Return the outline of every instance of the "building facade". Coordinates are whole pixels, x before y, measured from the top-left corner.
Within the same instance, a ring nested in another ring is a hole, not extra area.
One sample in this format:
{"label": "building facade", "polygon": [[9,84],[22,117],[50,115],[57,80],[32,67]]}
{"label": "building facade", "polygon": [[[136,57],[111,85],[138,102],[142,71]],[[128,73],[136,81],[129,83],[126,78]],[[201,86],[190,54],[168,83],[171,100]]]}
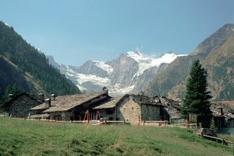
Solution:
{"label": "building facade", "polygon": [[159,104],[161,103],[156,103],[149,98],[149,97],[141,95],[128,94],[120,98],[114,98],[108,102],[104,104],[94,108],[92,112],[94,117],[95,116],[98,120],[99,117],[105,120],[109,120],[124,121],[125,123],[129,123],[132,125],[137,125],[141,124],[146,121],[158,121],[161,119],[162,115],[162,105]]}

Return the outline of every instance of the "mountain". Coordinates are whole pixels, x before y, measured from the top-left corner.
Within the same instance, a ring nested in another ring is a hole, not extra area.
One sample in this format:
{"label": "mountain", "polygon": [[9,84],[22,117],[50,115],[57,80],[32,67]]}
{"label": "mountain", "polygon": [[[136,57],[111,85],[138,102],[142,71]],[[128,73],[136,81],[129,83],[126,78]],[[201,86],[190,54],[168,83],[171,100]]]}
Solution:
{"label": "mountain", "polygon": [[47,95],[54,93],[58,95],[69,94],[80,93],[79,89],[69,80],[63,75],[55,68],[49,64],[47,59],[45,55],[34,47],[29,44],[18,34],[17,34],[13,28],[0,21],[0,95],[2,95],[7,87],[8,86],[16,84],[19,89],[24,92],[37,93],[41,92]]}
{"label": "mountain", "polygon": [[146,90],[148,95],[166,95],[172,98],[183,98],[185,90],[186,81],[188,77],[192,62],[197,59],[200,60],[203,66],[207,71],[208,75],[208,90],[210,90],[214,100],[234,100],[234,78],[233,80],[234,74],[234,24],[226,24],[215,32],[210,36],[198,45],[196,49],[188,56],[181,57],[172,62],[164,71],[157,75],[153,81],[149,85]]}
{"label": "mountain", "polygon": [[53,56],[47,56],[49,60],[50,64],[59,69],[61,73],[66,75],[67,79],[68,78],[82,90],[85,92],[89,92],[100,91],[104,86],[108,88],[110,93],[113,94],[138,93],[143,90],[148,84],[156,75],[162,71],[173,61],[180,56],[173,53],[168,53],[163,55],[159,57],[155,57],[142,54],[143,53],[130,51],[129,52],[122,54],[117,58],[110,61],[105,62],[101,61],[94,61],[90,60],[86,62],[81,66],[77,67],[71,66],[67,66],[60,64],[56,63],[52,57]]}

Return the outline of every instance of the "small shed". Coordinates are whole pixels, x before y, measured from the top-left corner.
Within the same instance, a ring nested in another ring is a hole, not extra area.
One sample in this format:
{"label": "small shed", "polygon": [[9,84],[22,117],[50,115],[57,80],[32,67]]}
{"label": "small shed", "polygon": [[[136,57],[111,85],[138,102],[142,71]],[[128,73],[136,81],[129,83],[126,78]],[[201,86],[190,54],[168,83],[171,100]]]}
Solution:
{"label": "small shed", "polygon": [[9,116],[14,117],[24,118],[28,117],[28,115],[31,109],[32,108],[42,103],[31,95],[26,93],[20,93],[20,94],[12,98],[12,99],[5,103],[4,107],[7,112],[8,112]]}
{"label": "small shed", "polygon": [[215,101],[217,102],[212,102],[210,109],[211,109],[213,116],[215,120],[216,126],[219,128],[227,127],[228,128],[233,128],[234,126],[234,101]]}

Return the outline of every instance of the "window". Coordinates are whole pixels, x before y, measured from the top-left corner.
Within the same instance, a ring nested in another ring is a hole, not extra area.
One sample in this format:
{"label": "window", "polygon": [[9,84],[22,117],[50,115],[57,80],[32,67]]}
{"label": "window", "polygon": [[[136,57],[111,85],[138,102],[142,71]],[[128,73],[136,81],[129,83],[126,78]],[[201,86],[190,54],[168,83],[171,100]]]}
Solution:
{"label": "window", "polygon": [[114,114],[114,109],[106,109],[106,114]]}

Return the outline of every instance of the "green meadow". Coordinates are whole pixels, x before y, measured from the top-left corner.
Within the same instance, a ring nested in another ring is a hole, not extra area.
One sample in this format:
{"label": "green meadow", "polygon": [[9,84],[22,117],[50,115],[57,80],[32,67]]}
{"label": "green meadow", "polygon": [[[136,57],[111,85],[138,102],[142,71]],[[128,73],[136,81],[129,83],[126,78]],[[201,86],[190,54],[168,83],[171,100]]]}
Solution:
{"label": "green meadow", "polygon": [[13,119],[2,117],[0,117],[0,156],[10,156],[14,155],[25,156],[45,156],[49,155],[60,156],[87,156],[85,155],[95,156],[99,155],[108,156],[122,155],[127,156],[148,156],[146,155],[153,156],[233,156],[233,147],[224,145],[204,139],[196,135],[190,130],[181,128],[161,127],[144,127],[124,125],[97,125],[70,123],[62,123],[44,122],[25,120]]}

